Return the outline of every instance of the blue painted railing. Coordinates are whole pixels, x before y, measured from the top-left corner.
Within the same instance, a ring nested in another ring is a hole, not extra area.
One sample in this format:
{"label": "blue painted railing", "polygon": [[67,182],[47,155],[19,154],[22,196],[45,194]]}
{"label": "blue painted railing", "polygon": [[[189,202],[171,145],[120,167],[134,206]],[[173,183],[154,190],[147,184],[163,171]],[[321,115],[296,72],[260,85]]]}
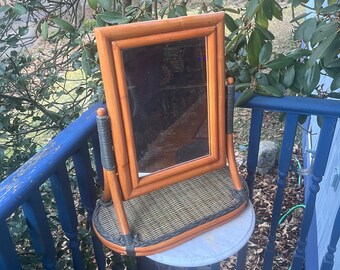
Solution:
{"label": "blue painted railing", "polygon": [[[69,178],[68,168],[71,158],[76,176],[78,190],[82,204],[87,214],[87,222],[91,228],[92,215],[97,197],[94,176],[94,170],[97,174],[96,180],[101,184],[102,180],[101,166],[96,133],[95,112],[98,105],[91,108],[58,135],[38,153],[0,184],[0,269],[21,269],[20,261],[8,227],[7,220],[18,208],[22,207],[26,219],[33,248],[39,257],[44,268],[49,269],[55,269],[57,264],[56,255],[57,251],[54,242],[39,189],[41,185],[50,180],[51,188],[57,208],[59,220],[64,233],[68,240],[68,246],[72,256],[74,269],[86,269],[81,252],[78,229],[78,220]],[[275,250],[276,232],[280,216],[287,176],[290,166],[292,152],[299,115],[318,115],[324,118],[312,173],[313,182],[311,186],[301,227],[301,231],[292,264],[292,269],[300,269],[304,262],[306,240],[314,211],[315,201],[324,172],[337,120],[340,116],[340,105],[339,101],[292,97],[277,98],[257,96],[243,106],[252,110],[247,166],[248,174],[246,180],[250,189],[250,196],[252,196],[261,133],[263,110],[286,112],[285,129],[282,140],[279,164],[279,176],[277,182],[277,188],[272,215],[271,227],[266,250],[263,269],[272,269]],[[335,250],[339,237],[340,219],[339,214],[332,229],[333,231],[328,250],[323,261],[322,269],[331,269]],[[92,235],[92,245],[98,269],[105,269],[105,259],[102,245],[94,235]],[[242,251],[239,258],[238,266],[241,270],[246,253]]]}

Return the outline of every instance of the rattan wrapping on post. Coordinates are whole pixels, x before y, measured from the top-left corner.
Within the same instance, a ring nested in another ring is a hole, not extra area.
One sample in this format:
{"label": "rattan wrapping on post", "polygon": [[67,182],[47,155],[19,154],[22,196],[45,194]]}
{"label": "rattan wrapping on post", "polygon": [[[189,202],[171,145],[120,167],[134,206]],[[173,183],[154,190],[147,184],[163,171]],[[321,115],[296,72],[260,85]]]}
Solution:
{"label": "rattan wrapping on post", "polygon": [[97,122],[97,128],[100,146],[101,159],[102,165],[105,169],[111,171],[115,169],[116,167],[113,148],[111,133],[110,123],[109,118],[106,114],[105,116],[97,116],[96,120]]}
{"label": "rattan wrapping on post", "polygon": [[233,124],[234,106],[234,100],[235,88],[234,84],[230,85],[227,85],[227,103],[226,122],[226,130],[227,134],[229,134],[233,133]]}

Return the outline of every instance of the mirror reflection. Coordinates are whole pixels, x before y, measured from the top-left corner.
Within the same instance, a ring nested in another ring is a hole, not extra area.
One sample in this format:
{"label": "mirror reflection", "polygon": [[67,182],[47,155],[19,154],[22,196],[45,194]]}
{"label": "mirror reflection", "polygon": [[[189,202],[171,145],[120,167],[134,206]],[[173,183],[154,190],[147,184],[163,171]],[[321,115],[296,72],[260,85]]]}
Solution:
{"label": "mirror reflection", "polygon": [[139,173],[152,173],[209,154],[208,137],[207,102],[206,58],[205,49],[205,39],[204,37],[163,44],[127,49],[123,51],[124,64],[134,136]]}

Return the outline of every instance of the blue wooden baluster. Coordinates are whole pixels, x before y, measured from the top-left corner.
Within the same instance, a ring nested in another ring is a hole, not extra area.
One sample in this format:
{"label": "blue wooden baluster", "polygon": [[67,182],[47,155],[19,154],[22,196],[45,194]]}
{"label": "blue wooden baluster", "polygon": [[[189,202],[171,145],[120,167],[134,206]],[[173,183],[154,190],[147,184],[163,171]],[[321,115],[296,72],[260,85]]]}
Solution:
{"label": "blue wooden baluster", "polygon": [[[253,194],[253,190],[255,175],[256,167],[257,165],[259,148],[261,133],[263,114],[263,110],[259,109],[252,109],[251,119],[248,150],[247,163],[247,174],[246,181],[249,191],[249,199],[252,200]],[[237,262],[236,269],[241,270],[245,269],[246,257],[247,257],[248,243],[237,253]]]}
{"label": "blue wooden baluster", "polygon": [[92,136],[92,142],[94,155],[96,168],[97,176],[97,180],[100,185],[102,189],[104,189],[104,185],[103,170],[101,162],[100,148],[99,143],[98,133],[96,131]]}
{"label": "blue wooden baluster", "polygon": [[44,269],[56,269],[56,251],[54,246],[53,239],[48,222],[46,215],[45,209],[43,204],[41,195],[38,189],[32,191],[31,196],[23,205],[24,216],[25,216],[32,242],[34,248],[36,252],[41,258]]}
{"label": "blue wooden baluster", "polygon": [[320,135],[314,161],[314,166],[312,176],[312,183],[310,187],[310,192],[307,201],[302,222],[300,235],[294,255],[292,266],[292,270],[297,269],[301,269],[304,264],[305,252],[306,240],[311,223],[315,207],[316,196],[320,188],[319,184],[321,181],[324,174],[327,163],[329,153],[331,146],[334,133],[337,121],[337,118],[325,117],[321,128]]}
{"label": "blue wooden baluster", "polygon": [[248,152],[247,161],[247,175],[246,180],[249,190],[249,197],[252,201],[253,195],[253,188],[255,176],[254,177],[257,164],[258,158],[259,147],[261,135],[262,122],[263,116],[263,110],[257,109],[253,109],[252,112],[250,129],[249,140]]}
{"label": "blue wooden baluster", "polygon": [[3,270],[18,270],[22,269],[19,260],[18,256],[16,252],[15,247],[13,243],[5,220],[0,220],[0,233],[1,237],[0,254],[0,269]]}
{"label": "blue wooden baluster", "polygon": [[286,117],[285,127],[283,137],[281,148],[278,168],[278,172],[279,178],[277,182],[277,189],[274,201],[271,224],[270,232],[268,238],[268,243],[265,251],[265,255],[264,260],[263,269],[272,269],[272,267],[275,251],[275,247],[276,233],[281,213],[283,199],[284,197],[284,190],[286,183],[286,179],[290,167],[292,152],[294,144],[296,129],[298,121],[298,115],[289,113]]}
{"label": "blue wooden baluster", "polygon": [[336,247],[340,237],[340,208],[339,206],[337,213],[334,223],[331,236],[330,242],[327,249],[327,253],[325,255],[322,261],[321,268],[321,270],[330,270],[333,268],[334,262],[334,254],[336,250]]}
{"label": "blue wooden baluster", "polygon": [[[92,218],[93,212],[95,208],[96,202],[96,192],[95,184],[93,178],[94,173],[92,169],[90,157],[87,143],[83,144],[79,150],[72,156],[75,167],[76,175],[80,194],[82,203],[87,213],[87,226],[92,227]],[[105,256],[103,252],[103,247],[97,236],[93,232],[92,239],[94,251],[98,269],[105,269]]]}
{"label": "blue wooden baluster", "polygon": [[78,225],[77,216],[74,205],[73,200],[72,192],[70,187],[70,183],[67,170],[65,165],[63,163],[54,174],[50,177],[52,190],[54,194],[56,202],[61,225],[66,235],[69,240],[68,245],[72,253],[73,263],[74,269],[84,269],[84,266],[81,254],[79,248],[80,241],[78,239],[77,227]]}

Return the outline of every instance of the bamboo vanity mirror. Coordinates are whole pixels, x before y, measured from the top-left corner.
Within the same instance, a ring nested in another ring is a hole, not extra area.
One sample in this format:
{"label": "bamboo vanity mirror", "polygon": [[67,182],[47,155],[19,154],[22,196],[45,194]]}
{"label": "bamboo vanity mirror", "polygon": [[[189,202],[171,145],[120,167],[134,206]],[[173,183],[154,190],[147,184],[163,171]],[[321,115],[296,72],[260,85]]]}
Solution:
{"label": "bamboo vanity mirror", "polygon": [[[213,227],[226,222],[244,209],[247,201],[247,195],[234,164],[232,141],[232,134],[226,135],[225,120],[224,51],[224,13],[210,14],[100,28],[95,31],[105,92],[108,116],[103,108],[98,113],[98,126],[105,180],[104,195],[98,202],[94,215],[94,228],[101,241],[110,248],[123,254],[145,255],[152,254],[179,244]],[[230,170],[226,166],[227,155],[229,160]],[[231,104],[228,113],[232,116]]]}

